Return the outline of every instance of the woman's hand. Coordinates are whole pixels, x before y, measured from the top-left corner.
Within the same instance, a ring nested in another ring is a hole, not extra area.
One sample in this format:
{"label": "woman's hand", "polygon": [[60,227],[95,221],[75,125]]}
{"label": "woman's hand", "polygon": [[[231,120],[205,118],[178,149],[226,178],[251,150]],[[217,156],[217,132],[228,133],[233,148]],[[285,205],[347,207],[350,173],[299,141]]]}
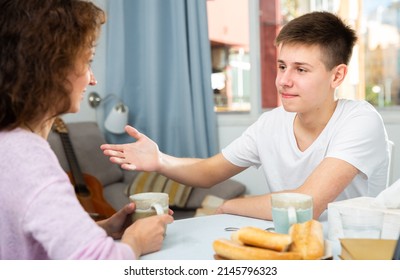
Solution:
{"label": "woman's hand", "polygon": [[130,215],[134,212],[135,208],[135,204],[133,203],[129,203],[109,218],[101,221],[98,221],[97,224],[103,228],[107,233],[107,234],[115,239],[120,239],[122,236],[125,230],[131,223],[131,219]]}
{"label": "woman's hand", "polygon": [[[132,202],[125,206],[116,213],[109,218],[96,223],[105,230],[107,234],[115,239],[119,239],[123,236],[124,232],[132,223],[131,219],[131,215],[135,210],[135,204]],[[169,208],[169,215],[173,216],[173,211]]]}
{"label": "woman's hand", "polygon": [[138,258],[142,255],[160,250],[162,246],[166,233],[166,229],[167,225],[173,222],[173,217],[168,214],[163,214],[140,219],[138,220],[129,227],[126,230],[122,237],[121,242],[128,244],[134,252],[136,257]]}
{"label": "woman's hand", "polygon": [[132,137],[137,140],[135,142],[124,144],[104,144],[100,147],[105,155],[110,157],[110,161],[117,164],[121,165],[122,168],[128,170],[155,171],[159,168],[161,154],[156,143],[146,136],[131,126],[127,125],[124,130]]}

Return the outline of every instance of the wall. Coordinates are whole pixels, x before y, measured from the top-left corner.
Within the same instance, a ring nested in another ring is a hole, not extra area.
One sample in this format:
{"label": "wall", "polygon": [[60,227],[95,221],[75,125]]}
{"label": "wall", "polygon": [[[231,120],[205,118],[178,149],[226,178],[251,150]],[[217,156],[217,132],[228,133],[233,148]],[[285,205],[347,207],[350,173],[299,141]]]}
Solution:
{"label": "wall", "polygon": [[394,153],[393,158],[394,156],[393,165],[393,179],[391,183],[395,181],[400,178],[400,112],[399,108],[394,108],[392,109],[386,109],[378,110],[382,116],[384,121],[385,126],[387,130],[388,138],[394,142]]}

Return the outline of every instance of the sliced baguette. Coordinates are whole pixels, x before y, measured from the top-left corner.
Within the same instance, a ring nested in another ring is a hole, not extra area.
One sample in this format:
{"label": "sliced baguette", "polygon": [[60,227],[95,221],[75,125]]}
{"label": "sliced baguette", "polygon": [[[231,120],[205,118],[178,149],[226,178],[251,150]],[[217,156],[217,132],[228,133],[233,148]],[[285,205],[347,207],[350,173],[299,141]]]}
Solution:
{"label": "sliced baguette", "polygon": [[290,227],[289,232],[292,238],[292,243],[290,247],[290,251],[300,253],[303,259],[307,260],[318,259],[324,256],[324,249],[323,228],[321,223],[315,220],[311,220],[303,223],[294,224]]}
{"label": "sliced baguette", "polygon": [[289,246],[292,242],[292,237],[288,234],[284,234],[272,232],[267,231],[259,228],[253,227],[243,227],[233,234],[232,240],[238,239],[237,240],[244,244],[262,248],[269,249],[281,252],[288,250]]}
{"label": "sliced baguette", "polygon": [[239,244],[231,240],[225,239],[218,239],[213,242],[213,248],[216,254],[221,257],[225,259],[236,260],[301,260],[301,254],[296,252],[278,252],[273,250],[255,247]]}

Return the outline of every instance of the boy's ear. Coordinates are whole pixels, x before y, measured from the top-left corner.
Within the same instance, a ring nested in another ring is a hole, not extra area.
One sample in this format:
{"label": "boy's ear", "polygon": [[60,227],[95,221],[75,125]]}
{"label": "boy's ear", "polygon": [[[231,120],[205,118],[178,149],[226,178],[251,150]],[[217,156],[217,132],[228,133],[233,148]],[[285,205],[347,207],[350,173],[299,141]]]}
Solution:
{"label": "boy's ear", "polygon": [[347,74],[348,68],[346,64],[340,64],[333,69],[332,86],[334,88],[338,87],[343,81],[345,78]]}

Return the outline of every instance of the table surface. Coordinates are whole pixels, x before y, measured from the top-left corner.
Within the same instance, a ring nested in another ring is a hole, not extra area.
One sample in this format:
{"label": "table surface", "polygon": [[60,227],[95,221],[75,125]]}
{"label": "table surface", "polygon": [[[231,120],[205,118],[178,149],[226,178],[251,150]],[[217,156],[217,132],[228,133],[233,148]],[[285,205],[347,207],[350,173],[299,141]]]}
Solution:
{"label": "table surface", "polygon": [[172,224],[168,225],[166,237],[162,248],[160,251],[142,256],[141,259],[148,260],[160,260],[164,259],[173,260],[213,260],[215,252],[212,247],[213,241],[220,238],[230,238],[232,231],[226,231],[225,228],[232,227],[240,228],[246,226],[252,226],[265,229],[274,226],[271,221],[264,220],[234,215],[222,214],[217,215],[203,216],[179,220],[174,221]]}
{"label": "table surface", "polygon": [[[265,220],[227,214],[217,214],[215,215],[203,216],[178,220],[174,221],[172,224],[168,225],[167,232],[163,246],[160,251],[145,255],[139,258],[145,260],[213,260],[215,253],[212,247],[213,241],[220,238],[225,238],[229,239],[233,231],[226,231],[225,228],[231,227],[240,228],[246,226],[252,226],[265,229],[273,227],[273,222]],[[338,255],[340,248],[340,243],[335,244],[331,244],[334,259],[338,259]],[[327,222],[322,222],[325,239],[327,235]]]}

